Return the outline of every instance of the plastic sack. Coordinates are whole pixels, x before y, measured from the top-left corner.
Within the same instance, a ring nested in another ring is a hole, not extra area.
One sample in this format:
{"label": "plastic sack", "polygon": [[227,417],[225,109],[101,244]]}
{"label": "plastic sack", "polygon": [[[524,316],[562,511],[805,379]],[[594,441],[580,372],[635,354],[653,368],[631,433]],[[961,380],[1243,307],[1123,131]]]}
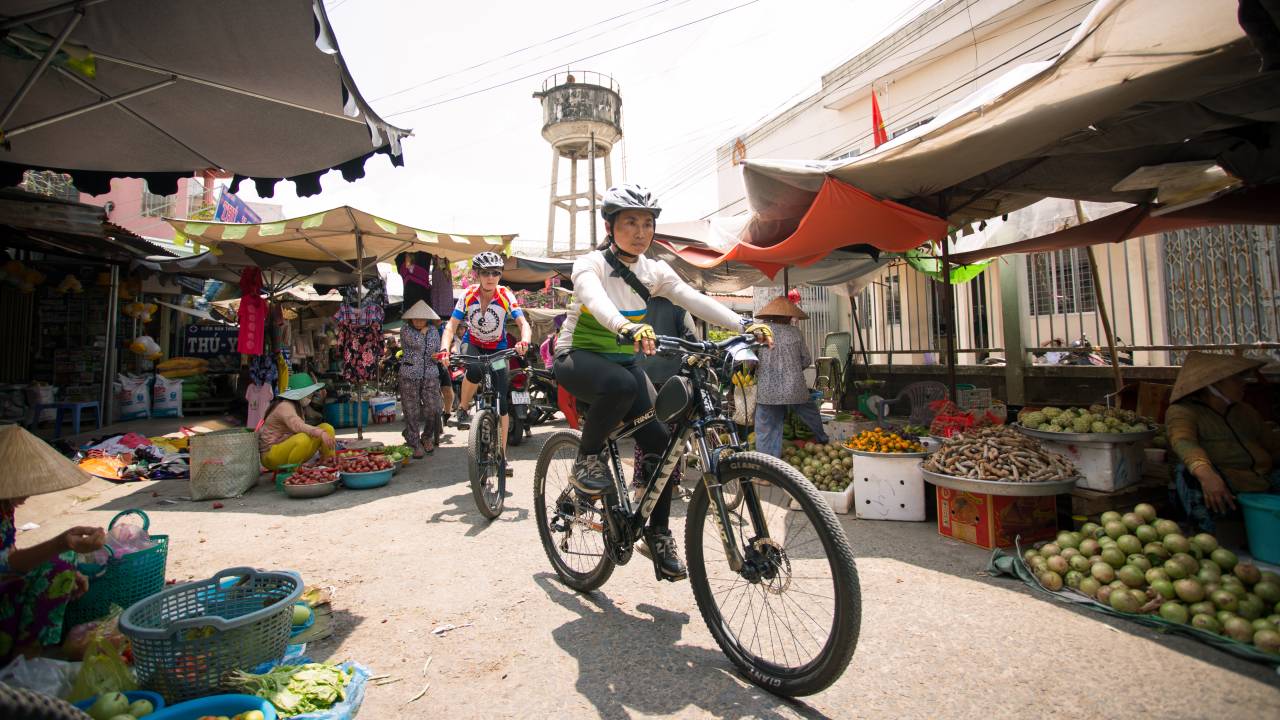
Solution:
{"label": "plastic sack", "polygon": [[124,421],[149,418],[151,411],[150,387],[147,378],[122,375],[118,378],[122,389],[120,400],[121,401],[119,421]]}
{"label": "plastic sack", "polygon": [[112,633],[119,634],[118,621],[120,609],[116,608],[109,622],[102,623],[90,633],[84,652],[84,658],[66,699],[73,703],[88,699],[103,693],[136,690],[140,687],[133,672],[124,659],[124,652],[115,643]]}
{"label": "plastic sack", "polygon": [[123,609],[112,604],[110,613],[107,617],[77,625],[67,631],[62,648],[67,657],[80,661],[85,654],[90,642],[96,638],[108,642],[114,646],[123,654],[130,648],[130,641],[120,630],[118,623]]}
{"label": "plastic sack", "polygon": [[28,689],[53,697],[65,698],[81,668],[81,663],[56,660],[45,658],[28,659],[20,655],[0,670],[0,681],[10,686]]}
{"label": "plastic sack", "polygon": [[183,417],[182,407],[183,395],[183,379],[168,378],[163,375],[158,375],[155,380],[153,395],[152,417],[174,417],[179,418]]}
{"label": "plastic sack", "polygon": [[117,525],[110,530],[107,542],[114,557],[118,559],[135,552],[153,547],[155,543],[140,525],[122,523]]}
{"label": "plastic sack", "polygon": [[[28,407],[34,410],[35,406],[41,404],[49,404],[54,403],[55,387],[41,383],[33,383],[26,388],[26,398]],[[39,417],[32,417],[31,422],[54,422],[56,418],[56,410],[51,408],[40,411]]]}

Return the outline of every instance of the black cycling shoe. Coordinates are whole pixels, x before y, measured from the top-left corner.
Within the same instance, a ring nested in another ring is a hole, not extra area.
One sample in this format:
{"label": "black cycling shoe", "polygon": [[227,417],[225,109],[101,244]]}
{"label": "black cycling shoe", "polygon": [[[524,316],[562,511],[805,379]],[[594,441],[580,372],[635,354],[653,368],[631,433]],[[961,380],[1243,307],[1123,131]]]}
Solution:
{"label": "black cycling shoe", "polygon": [[687,569],[679,558],[675,541],[669,529],[646,528],[644,532],[645,542],[640,552],[653,560],[656,574],[659,580],[678,581],[687,578]]}
{"label": "black cycling shoe", "polygon": [[470,414],[464,409],[459,409],[456,418],[456,426],[461,429],[465,428],[469,428],[470,422]]}
{"label": "black cycling shoe", "polygon": [[613,489],[613,481],[602,458],[602,454],[592,454],[588,455],[579,453],[573,467],[569,481],[579,492],[592,497],[603,495]]}

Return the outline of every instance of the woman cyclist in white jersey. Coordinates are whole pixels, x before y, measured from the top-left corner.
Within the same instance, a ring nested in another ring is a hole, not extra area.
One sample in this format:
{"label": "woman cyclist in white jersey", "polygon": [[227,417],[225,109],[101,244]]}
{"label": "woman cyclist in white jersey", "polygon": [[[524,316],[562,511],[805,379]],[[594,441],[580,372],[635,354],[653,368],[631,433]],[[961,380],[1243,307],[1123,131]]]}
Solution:
{"label": "woman cyclist in white jersey", "polygon": [[[579,454],[575,462],[571,482],[582,493],[596,497],[613,487],[602,454],[608,434],[622,422],[652,411],[655,388],[637,363],[635,353],[654,354],[656,336],[652,327],[644,322],[648,297],[663,296],[709,323],[737,331],[754,332],[766,342],[772,341],[768,327],[741,318],[728,308],[700,293],[679,278],[667,263],[644,257],[654,237],[656,220],[661,210],[646,188],[623,184],[604,193],[602,210],[607,236],[605,248],[582,255],[574,261],[572,276],[577,304],[572,308],[558,338],[554,368],[557,382],[576,398],[590,406],[583,420]],[[663,579],[675,581],[687,576],[668,526],[671,499],[675,484],[669,482],[653,511],[644,535],[648,552]],[[645,454],[645,470],[650,471],[669,440],[664,424],[651,419],[632,435]],[[619,335],[630,340],[620,344]]]}

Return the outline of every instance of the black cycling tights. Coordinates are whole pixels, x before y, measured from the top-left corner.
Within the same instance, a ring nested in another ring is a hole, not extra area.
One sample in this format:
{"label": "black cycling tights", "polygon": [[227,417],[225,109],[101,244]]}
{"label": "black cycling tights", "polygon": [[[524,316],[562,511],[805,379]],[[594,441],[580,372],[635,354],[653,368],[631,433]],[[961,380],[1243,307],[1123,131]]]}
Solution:
{"label": "black cycling tights", "polygon": [[[609,433],[624,421],[637,417],[652,409],[656,392],[651,382],[634,360],[613,361],[591,351],[575,350],[556,358],[554,368],[557,383],[577,399],[591,405],[581,423],[581,453],[596,454],[602,451]],[[632,436],[637,444],[647,455],[658,455],[664,451],[669,440],[669,432],[663,423],[650,421],[639,428]],[[674,483],[668,483],[650,518],[650,526],[667,528]]]}

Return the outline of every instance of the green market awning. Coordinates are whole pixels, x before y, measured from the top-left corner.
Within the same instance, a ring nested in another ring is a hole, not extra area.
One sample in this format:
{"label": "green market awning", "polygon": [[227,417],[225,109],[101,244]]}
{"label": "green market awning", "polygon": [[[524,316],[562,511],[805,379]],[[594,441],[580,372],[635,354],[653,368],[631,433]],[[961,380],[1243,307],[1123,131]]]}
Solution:
{"label": "green market awning", "polygon": [[[913,268],[919,272],[935,280],[943,281],[943,277],[940,258],[932,254],[927,254],[919,250],[911,250],[904,254],[905,261]],[[990,260],[966,265],[953,265],[950,269],[950,279],[949,284],[955,285],[965,283],[975,278],[987,269],[990,265]]]}

